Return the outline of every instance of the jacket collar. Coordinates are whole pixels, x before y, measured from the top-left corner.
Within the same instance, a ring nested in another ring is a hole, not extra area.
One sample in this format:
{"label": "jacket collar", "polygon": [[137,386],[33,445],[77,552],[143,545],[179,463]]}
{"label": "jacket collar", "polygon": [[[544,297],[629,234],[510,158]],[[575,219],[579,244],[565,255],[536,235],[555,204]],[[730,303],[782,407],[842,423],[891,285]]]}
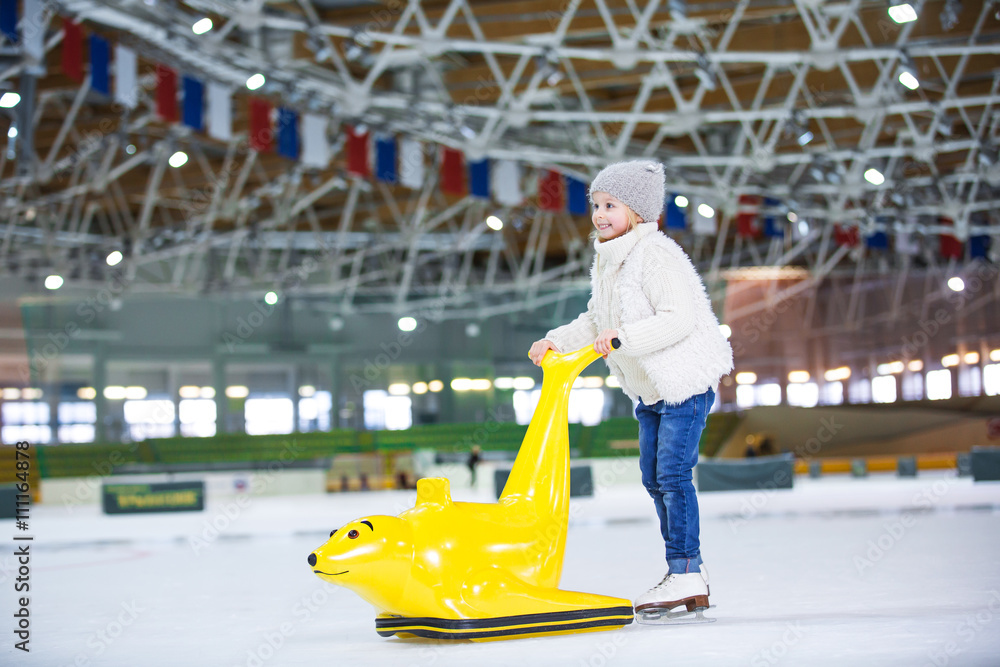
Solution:
{"label": "jacket collar", "polygon": [[595,250],[601,261],[608,268],[614,268],[622,264],[635,245],[643,238],[658,229],[657,222],[639,223],[634,230],[626,233],[621,236],[603,243],[595,239]]}

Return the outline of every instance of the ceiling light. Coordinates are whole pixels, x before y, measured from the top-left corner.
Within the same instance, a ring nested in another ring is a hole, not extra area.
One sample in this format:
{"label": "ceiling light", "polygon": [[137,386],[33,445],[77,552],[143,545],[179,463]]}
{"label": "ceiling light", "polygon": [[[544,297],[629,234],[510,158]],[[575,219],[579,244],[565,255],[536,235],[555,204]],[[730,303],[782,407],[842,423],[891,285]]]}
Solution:
{"label": "ceiling light", "polygon": [[265,78],[263,74],[255,73],[247,79],[246,83],[246,87],[251,91],[256,90],[263,86],[265,82]]}
{"label": "ceiling light", "polygon": [[16,138],[18,134],[17,126],[11,125],[8,131],[8,137],[12,139]]}
{"label": "ceiling light", "polygon": [[416,328],[417,322],[414,317],[403,317],[398,320],[397,325],[400,330],[406,332],[412,331]]}
{"label": "ceiling light", "polygon": [[265,294],[264,299],[265,303],[269,305],[273,305],[277,303],[278,299],[277,293],[273,291],[269,291]]}
{"label": "ceiling light", "polygon": [[907,367],[910,371],[917,372],[921,371],[923,368],[923,360],[913,360],[908,363]]}
{"label": "ceiling light", "polygon": [[956,276],[951,278],[947,282],[948,287],[953,291],[957,292],[961,292],[965,290],[965,285],[963,279]]}
{"label": "ceiling light", "polygon": [[431,392],[436,393],[442,391],[444,386],[442,381],[438,380],[433,380],[428,383],[428,388]]}
{"label": "ceiling light", "polygon": [[950,354],[943,357],[941,361],[943,367],[953,367],[959,364],[959,354]]}
{"label": "ceiling light", "polygon": [[123,258],[123,255],[120,251],[116,250],[107,255],[106,260],[107,265],[111,266],[115,266],[121,262]]}
{"label": "ceiling light", "polygon": [[752,384],[756,383],[757,379],[757,375],[753,372],[741,372],[737,374],[735,379],[738,384]]}
{"label": "ceiling light", "polygon": [[129,144],[125,147],[125,151],[128,155],[132,155],[136,153],[136,148],[134,144]]}
{"label": "ceiling light", "polygon": [[57,290],[65,283],[62,277],[56,274],[51,275],[47,276],[44,282],[44,286],[50,290]]}
{"label": "ceiling light", "polygon": [[851,369],[845,366],[834,369],[827,370],[824,375],[825,381],[830,382],[841,381],[850,378],[851,374]]}
{"label": "ceiling light", "polygon": [[486,218],[486,223],[489,228],[498,231],[503,228],[503,222],[498,216],[491,215]]}
{"label": "ceiling light", "polygon": [[732,336],[732,331],[730,326],[726,324],[720,324],[719,327],[720,331],[724,337],[724,338],[728,339]]}
{"label": "ceiling light", "polygon": [[228,398],[246,398],[249,393],[248,387],[241,385],[234,385],[226,387],[225,394]]}
{"label": "ceiling light", "polygon": [[802,132],[798,137],[797,141],[800,146],[804,146],[810,142],[814,138],[814,134],[807,129]]}
{"label": "ceiling light", "polygon": [[188,157],[186,153],[182,151],[177,151],[169,158],[168,163],[171,167],[178,168],[182,166],[187,163]]}
{"label": "ceiling light", "polygon": [[688,206],[689,202],[688,198],[682,195],[677,195],[674,199],[674,204],[680,208],[684,208]]}
{"label": "ceiling light", "polygon": [[907,67],[902,67],[899,72],[898,79],[901,84],[910,90],[915,90],[921,86],[913,71]]}
{"label": "ceiling light", "polygon": [[5,108],[12,108],[20,102],[20,96],[18,93],[7,91],[0,97],[0,107]]}
{"label": "ceiling light", "polygon": [[428,390],[428,384],[424,382],[418,382],[413,384],[412,389],[413,393],[419,395],[426,394]]}
{"label": "ceiling light", "polygon": [[974,365],[978,364],[980,360],[980,356],[978,352],[974,351],[970,351],[965,354],[963,358],[964,362],[968,365]]}
{"label": "ceiling light", "polygon": [[888,14],[893,21],[900,24],[915,21],[917,18],[916,10],[908,3],[902,3],[888,7]]}
{"label": "ceiling light", "polygon": [[388,394],[395,396],[404,396],[410,394],[410,386],[406,383],[395,383],[389,385],[388,390]]}
{"label": "ceiling light", "polygon": [[874,168],[870,168],[864,172],[864,178],[870,183],[877,186],[883,184],[885,180],[884,176],[881,172]]}
{"label": "ceiling light", "polygon": [[211,18],[205,17],[193,24],[192,29],[195,35],[200,35],[212,30],[213,26]]}
{"label": "ceiling light", "polygon": [[715,216],[715,211],[709,204],[703,203],[698,206],[697,210],[700,215],[705,218],[711,218]]}
{"label": "ceiling light", "polygon": [[311,385],[303,385],[298,388],[298,392],[301,397],[305,398],[309,398],[314,396],[316,392],[315,386]]}
{"label": "ceiling light", "polygon": [[804,383],[810,381],[810,372],[803,370],[798,370],[789,372],[788,379],[790,383]]}

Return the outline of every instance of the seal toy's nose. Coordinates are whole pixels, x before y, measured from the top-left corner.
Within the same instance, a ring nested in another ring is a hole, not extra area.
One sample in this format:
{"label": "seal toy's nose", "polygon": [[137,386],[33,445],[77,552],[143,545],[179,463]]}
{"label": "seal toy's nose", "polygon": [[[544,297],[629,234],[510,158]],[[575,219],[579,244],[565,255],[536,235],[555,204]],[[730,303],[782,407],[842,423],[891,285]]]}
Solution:
{"label": "seal toy's nose", "polygon": [[317,562],[317,559],[315,554],[314,553],[310,553],[307,560],[309,565],[311,566],[315,566]]}

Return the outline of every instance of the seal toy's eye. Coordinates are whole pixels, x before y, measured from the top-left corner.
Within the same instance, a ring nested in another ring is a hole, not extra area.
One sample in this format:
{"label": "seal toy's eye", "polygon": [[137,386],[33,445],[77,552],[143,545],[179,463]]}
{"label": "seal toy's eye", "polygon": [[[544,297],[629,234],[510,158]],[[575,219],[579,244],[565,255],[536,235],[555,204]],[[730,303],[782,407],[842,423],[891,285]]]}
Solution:
{"label": "seal toy's eye", "polygon": [[332,538],[337,531],[337,529],[335,529],[330,532],[330,537]]}
{"label": "seal toy's eye", "polygon": [[359,532],[357,530],[353,529],[348,533],[348,537],[351,539],[355,539],[359,536]]}

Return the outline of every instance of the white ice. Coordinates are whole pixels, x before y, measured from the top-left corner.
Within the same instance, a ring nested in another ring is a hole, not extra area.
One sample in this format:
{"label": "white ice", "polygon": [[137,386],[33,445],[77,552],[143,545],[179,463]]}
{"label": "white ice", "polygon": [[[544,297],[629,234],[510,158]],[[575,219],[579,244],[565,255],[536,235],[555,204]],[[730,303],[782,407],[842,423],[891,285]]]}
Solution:
{"label": "white ice", "polygon": [[[309,552],[324,541],[330,530],[362,515],[398,513],[413,504],[414,492],[390,492],[252,499],[245,508],[213,504],[203,513],[107,517],[94,508],[33,506],[30,586],[31,654],[14,649],[13,620],[16,569],[11,546],[0,558],[1,664],[57,667],[70,665],[161,666],[389,665],[393,667],[468,665],[752,665],[1000,665],[1000,484],[926,475],[912,480],[885,476],[814,480],[798,477],[794,491],[702,493],[702,551],[710,571],[714,624],[666,627],[631,625],[617,631],[483,643],[458,643],[379,638],[372,608],[352,593],[319,580],[305,562]],[[664,573],[662,546],[651,502],[639,485],[612,488],[591,499],[574,500],[561,587],[632,598],[659,581]],[[488,497],[455,488],[456,500],[491,501]],[[0,531],[13,537],[13,521],[2,521]],[[224,526],[217,537],[209,525]]]}

